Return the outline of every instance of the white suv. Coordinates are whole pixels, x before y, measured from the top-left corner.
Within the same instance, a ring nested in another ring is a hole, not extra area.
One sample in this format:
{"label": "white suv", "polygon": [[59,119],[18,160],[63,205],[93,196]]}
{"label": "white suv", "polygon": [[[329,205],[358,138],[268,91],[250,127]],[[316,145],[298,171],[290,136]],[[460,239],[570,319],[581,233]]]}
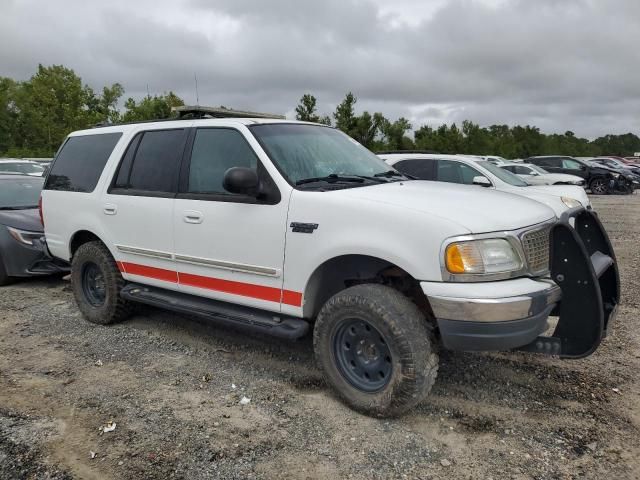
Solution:
{"label": "white suv", "polygon": [[418,179],[480,186],[527,197],[548,205],[559,216],[569,209],[581,206],[591,210],[591,203],[586,193],[582,187],[570,185],[530,185],[516,175],[498,166],[492,162],[481,158],[472,156],[437,154],[407,153],[378,154],[380,158],[400,172]]}
{"label": "white suv", "polygon": [[[328,382],[351,407],[381,417],[400,413],[425,398],[436,377],[438,344],[457,350],[501,350],[518,348],[570,357],[585,356],[598,346],[618,298],[617,273],[610,245],[595,215],[577,207],[559,221],[549,207],[526,198],[485,189],[407,179],[342,132],[322,125],[261,118],[217,118],[120,125],[75,132],[66,139],[52,165],[41,200],[47,243],[52,255],[72,262],[72,287],[80,310],[86,319],[102,325],[125,319],[137,301],[288,338],[300,338],[312,328],[317,361]],[[547,328],[547,317],[554,312],[561,314],[556,337],[539,337]],[[571,228],[569,215],[589,226],[586,233]],[[550,241],[563,240],[552,251],[563,258],[550,258]]]}

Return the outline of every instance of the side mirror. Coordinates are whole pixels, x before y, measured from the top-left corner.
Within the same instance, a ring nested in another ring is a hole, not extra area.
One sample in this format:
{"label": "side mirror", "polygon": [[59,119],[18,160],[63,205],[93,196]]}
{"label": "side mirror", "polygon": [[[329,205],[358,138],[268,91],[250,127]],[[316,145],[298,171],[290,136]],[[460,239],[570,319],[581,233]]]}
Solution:
{"label": "side mirror", "polygon": [[492,185],[489,179],[483,176],[477,176],[473,178],[473,184],[485,187],[489,187]]}
{"label": "side mirror", "polygon": [[229,192],[235,194],[241,194],[253,196],[257,196],[259,192],[259,180],[256,171],[252,169],[244,167],[232,167],[225,172],[223,183],[223,187]]}

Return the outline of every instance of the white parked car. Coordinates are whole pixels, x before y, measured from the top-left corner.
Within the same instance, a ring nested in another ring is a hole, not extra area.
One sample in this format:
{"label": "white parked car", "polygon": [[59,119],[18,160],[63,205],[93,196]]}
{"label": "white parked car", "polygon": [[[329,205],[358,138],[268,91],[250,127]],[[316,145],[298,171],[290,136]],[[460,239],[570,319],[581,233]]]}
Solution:
{"label": "white parked car", "polygon": [[574,175],[554,173],[551,173],[536,165],[530,164],[524,164],[508,163],[499,166],[502,168],[513,173],[531,185],[571,185],[584,186],[585,182],[583,178]]}
{"label": "white parked car", "polygon": [[0,159],[0,173],[13,173],[34,176],[43,176],[46,170],[44,166],[32,161],[16,159]]}
{"label": "white parked car", "polygon": [[[516,348],[569,357],[581,357],[593,352],[604,336],[619,294],[613,251],[595,214],[578,207],[559,220],[552,209],[528,198],[486,189],[408,179],[342,132],[322,125],[265,118],[235,118],[243,115],[226,110],[218,113],[230,118],[192,119],[104,127],[72,133],[64,142],[51,167],[40,201],[48,248],[55,257],[72,261],[72,289],[81,314],[92,323],[106,324],[125,319],[136,301],[290,339],[301,337],[312,328],[315,356],[329,383],[352,408],[377,416],[396,415],[423,400],[433,385],[438,367],[437,344],[455,350],[507,350]],[[550,313],[560,314],[558,336],[544,337]],[[587,229],[573,230],[570,218]]]}
{"label": "white parked car", "polygon": [[379,156],[388,164],[392,166],[402,173],[419,179],[480,186],[490,189],[523,196],[543,203],[552,208],[559,218],[568,209],[582,206],[591,209],[591,203],[583,188],[569,185],[557,186],[531,186],[514,174],[501,168],[490,162],[477,157],[457,155],[411,153],[380,154]]}

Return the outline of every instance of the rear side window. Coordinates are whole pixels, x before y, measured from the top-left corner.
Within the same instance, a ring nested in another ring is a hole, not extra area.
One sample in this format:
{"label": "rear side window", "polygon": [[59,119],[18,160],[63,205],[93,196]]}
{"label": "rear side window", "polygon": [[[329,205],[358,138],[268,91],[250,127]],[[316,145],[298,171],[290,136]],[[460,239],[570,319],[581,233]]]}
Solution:
{"label": "rear side window", "polygon": [[138,191],[173,193],[177,185],[178,167],[184,148],[186,133],[186,129],[175,129],[171,130],[161,130],[147,131],[137,135],[130,144],[121,162],[116,179],[114,183],[114,188]]}
{"label": "rear side window", "polygon": [[232,129],[214,128],[210,129],[198,129],[195,136],[191,157],[189,173],[188,193],[215,193],[228,194],[223,187],[224,172],[233,167],[257,168],[257,157],[252,149],[240,132]]}
{"label": "rear side window", "polygon": [[393,165],[394,168],[404,174],[412,176],[422,180],[434,180],[434,169],[435,161],[427,159],[417,159],[415,160],[403,160]]}
{"label": "rear side window", "polygon": [[63,145],[54,162],[46,182],[45,189],[81,192],[92,192],[95,188],[105,165],[112,152],[122,135],[118,133],[110,133],[70,137]]}

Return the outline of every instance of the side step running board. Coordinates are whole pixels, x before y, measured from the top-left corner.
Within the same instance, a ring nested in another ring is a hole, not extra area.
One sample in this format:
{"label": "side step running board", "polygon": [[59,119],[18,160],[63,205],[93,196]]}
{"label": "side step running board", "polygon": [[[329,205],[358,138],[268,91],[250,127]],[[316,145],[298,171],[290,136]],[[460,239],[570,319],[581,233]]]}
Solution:
{"label": "side step running board", "polygon": [[282,316],[276,313],[236,305],[159,288],[130,283],[122,289],[120,295],[124,299],[186,314],[191,314],[225,324],[238,326],[256,332],[290,340],[294,340],[305,336],[310,328],[309,322],[301,319]]}

